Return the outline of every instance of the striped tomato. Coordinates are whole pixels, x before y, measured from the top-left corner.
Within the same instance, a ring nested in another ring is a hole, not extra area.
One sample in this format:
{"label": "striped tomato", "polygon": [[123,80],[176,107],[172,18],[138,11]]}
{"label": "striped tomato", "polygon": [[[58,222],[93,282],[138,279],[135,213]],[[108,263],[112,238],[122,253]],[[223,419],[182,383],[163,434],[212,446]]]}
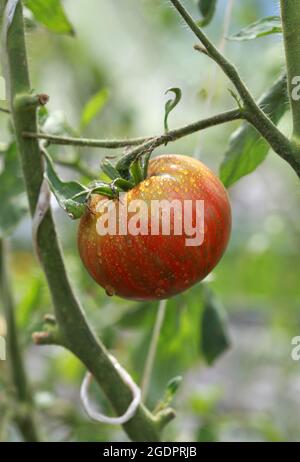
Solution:
{"label": "striped tomato", "polygon": [[168,298],[187,289],[207,276],[217,264],[223,254],[229,239],[231,227],[231,209],[227,193],[219,179],[201,162],[186,156],[172,155],[162,155],[150,161],[147,179],[143,181],[117,199],[109,199],[99,195],[92,195],[86,212],[80,222],[78,237],[79,253],[84,264],[91,275],[106,291],[108,295],[118,295],[125,298],[139,300],[154,300]]}

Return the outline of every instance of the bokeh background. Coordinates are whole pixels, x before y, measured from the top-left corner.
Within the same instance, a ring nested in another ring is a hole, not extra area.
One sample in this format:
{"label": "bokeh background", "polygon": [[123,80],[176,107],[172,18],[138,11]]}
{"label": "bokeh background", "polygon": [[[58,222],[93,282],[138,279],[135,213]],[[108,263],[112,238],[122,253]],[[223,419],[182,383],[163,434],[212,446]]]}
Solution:
{"label": "bokeh background", "polygon": [[[163,395],[167,382],[174,376],[181,375],[183,380],[174,402],[178,417],[166,428],[165,439],[175,441],[300,441],[300,363],[291,359],[291,339],[300,334],[300,219],[299,212],[300,200],[298,180],[290,167],[271,151],[265,162],[252,174],[243,178],[229,190],[233,212],[233,231],[228,251],[207,282],[228,313],[231,348],[209,368],[206,364],[201,351],[202,288],[198,286],[168,303],[166,318],[161,332],[148,401],[152,408]],[[33,86],[36,90],[50,94],[48,129],[52,131],[64,124],[76,134],[97,138],[141,136],[162,133],[166,90],[173,86],[182,88],[182,100],[169,118],[170,127],[176,127],[233,108],[234,102],[227,89],[231,86],[220,70],[206,57],[193,50],[195,39],[166,0],[65,0],[64,5],[76,33],[75,37],[58,36],[40,27],[29,28],[27,35]],[[79,398],[79,390],[85,371],[81,364],[66,351],[55,347],[39,348],[31,344],[31,333],[40,328],[43,315],[52,309],[46,284],[32,249],[30,220],[24,218],[11,238],[11,276],[14,290],[20,339],[44,437],[49,441],[122,441],[127,439],[121,429],[90,422],[83,410]],[[55,216],[71,280],[91,322],[108,347],[128,369],[138,383],[141,379],[157,308],[157,303],[141,304],[108,297],[88,276],[81,263],[76,248],[77,223],[69,220],[53,201]],[[284,63],[282,36],[274,35],[247,42],[232,42],[223,38],[263,16],[279,13],[278,1],[270,0],[219,0],[217,14],[206,32],[237,65],[256,98],[280,75]],[[187,137],[155,152],[178,153],[198,157],[217,172],[227,147],[229,136],[240,124],[235,122]],[[108,97],[102,110],[86,128],[81,123],[83,109],[87,101],[102,89]],[[108,151],[81,149],[77,151],[92,171],[98,171],[101,160]],[[0,440],[19,441],[22,437],[3,413],[0,417]],[[0,362],[0,403],[8,399],[6,363]],[[5,115],[0,113],[0,133],[2,143],[8,139],[10,129]],[[74,149],[60,147],[53,154],[64,160],[73,159]],[[94,388],[95,401],[109,414],[110,410],[100,391]],[[67,167],[59,167],[60,175],[66,179],[80,177]],[[288,134],[291,126],[288,112],[279,125]],[[199,15],[194,1],[186,0],[186,4],[195,15]],[[0,310],[0,333],[5,334],[5,324]]]}

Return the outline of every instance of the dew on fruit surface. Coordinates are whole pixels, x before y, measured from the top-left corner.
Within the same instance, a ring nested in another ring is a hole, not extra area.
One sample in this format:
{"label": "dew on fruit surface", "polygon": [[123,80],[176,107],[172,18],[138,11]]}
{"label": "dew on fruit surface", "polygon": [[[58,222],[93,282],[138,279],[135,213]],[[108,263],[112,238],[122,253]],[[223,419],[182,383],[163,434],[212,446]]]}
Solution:
{"label": "dew on fruit surface", "polygon": [[98,261],[101,265],[102,263],[102,253],[100,250],[98,251],[97,252]]}
{"label": "dew on fruit surface", "polygon": [[105,291],[107,295],[111,297],[111,296],[115,295],[115,289],[111,286],[107,285],[106,287],[105,285]]}
{"label": "dew on fruit surface", "polygon": [[155,291],[155,295],[159,297],[163,297],[161,296],[165,295],[166,291],[162,288],[157,288]]}

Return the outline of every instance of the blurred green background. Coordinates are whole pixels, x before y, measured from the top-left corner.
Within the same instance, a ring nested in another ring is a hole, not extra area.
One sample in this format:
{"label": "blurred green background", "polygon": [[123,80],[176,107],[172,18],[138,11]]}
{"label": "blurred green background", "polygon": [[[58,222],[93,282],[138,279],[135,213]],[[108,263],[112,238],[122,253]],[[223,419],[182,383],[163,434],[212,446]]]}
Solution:
{"label": "blurred green background", "polygon": [[[273,153],[269,153],[265,162],[252,174],[243,178],[229,190],[233,212],[233,231],[228,251],[207,282],[228,312],[231,347],[211,368],[206,365],[201,350],[202,288],[198,286],[169,302],[158,348],[148,401],[152,408],[163,395],[167,382],[178,374],[184,378],[174,402],[178,417],[166,428],[165,439],[175,441],[300,441],[300,363],[291,359],[291,338],[300,334],[300,197],[298,180],[289,166]],[[53,34],[39,26],[28,30],[27,36],[33,87],[50,95],[49,112],[46,128],[53,133],[63,124],[72,128],[74,133],[96,138],[113,138],[157,134],[163,131],[165,92],[169,87],[181,87],[183,98],[168,120],[170,127],[176,127],[234,107],[227,80],[211,61],[193,50],[194,38],[166,0],[65,0],[64,7],[76,32],[74,37]],[[45,281],[31,247],[31,227],[29,219],[24,219],[13,234],[11,245],[11,266],[22,348],[39,413],[38,418],[46,439],[50,441],[121,441],[126,438],[121,429],[90,422],[80,405],[79,390],[85,371],[81,364],[66,351],[55,347],[40,348],[32,345],[31,334],[40,328],[43,314],[52,311]],[[141,304],[108,297],[89,277],[83,267],[76,249],[77,222],[70,222],[53,200],[58,230],[66,257],[68,271],[76,291],[93,325],[108,347],[139,383],[141,378],[158,304]],[[243,27],[263,16],[279,13],[276,0],[219,0],[217,14],[206,32],[238,66],[244,79],[257,98],[272,84],[284,66],[282,37],[275,35],[243,43],[224,40],[222,35],[237,32]],[[155,152],[179,153],[198,157],[217,172],[227,147],[229,136],[240,123],[235,122],[187,137]],[[86,128],[81,122],[84,105],[100,90],[108,97],[102,110]],[[108,154],[105,150],[79,149],[80,155],[93,171],[98,171],[101,159]],[[21,437],[15,427],[7,422],[7,415],[0,415],[0,440],[20,441]],[[0,403],[7,399],[6,364],[0,361]],[[8,140],[10,129],[5,115],[0,113],[0,142]],[[71,160],[75,149],[60,147],[52,152],[61,158]],[[95,397],[106,412],[110,410],[100,392],[94,388]],[[74,171],[60,166],[60,176],[66,179],[74,178]],[[291,124],[288,112],[279,126],[288,134]],[[197,16],[196,2],[186,0],[185,4]],[[0,311],[0,335],[5,333],[5,324]]]}

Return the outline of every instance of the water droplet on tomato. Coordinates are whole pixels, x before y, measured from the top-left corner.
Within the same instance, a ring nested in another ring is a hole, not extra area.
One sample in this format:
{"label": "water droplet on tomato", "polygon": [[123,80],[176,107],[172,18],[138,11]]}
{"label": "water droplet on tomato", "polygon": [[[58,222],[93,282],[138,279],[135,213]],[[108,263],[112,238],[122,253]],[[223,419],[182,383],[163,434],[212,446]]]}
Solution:
{"label": "water droplet on tomato", "polygon": [[101,265],[102,263],[102,254],[101,250],[98,250],[97,253],[98,261]]}
{"label": "water droplet on tomato", "polygon": [[115,290],[111,285],[110,287],[109,285],[105,287],[105,291],[107,295],[111,297],[111,296],[115,295]]}
{"label": "water droplet on tomato", "polygon": [[155,294],[157,297],[161,297],[166,293],[164,289],[162,288],[158,288],[155,290]]}

